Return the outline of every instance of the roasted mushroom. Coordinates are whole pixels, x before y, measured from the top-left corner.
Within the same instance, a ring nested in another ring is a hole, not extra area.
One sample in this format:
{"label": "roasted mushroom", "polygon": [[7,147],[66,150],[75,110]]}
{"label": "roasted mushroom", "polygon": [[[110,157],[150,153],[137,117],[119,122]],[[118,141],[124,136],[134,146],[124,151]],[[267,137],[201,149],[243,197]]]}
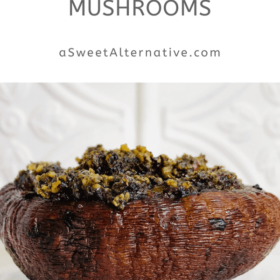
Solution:
{"label": "roasted mushroom", "polygon": [[207,167],[205,157],[201,155],[196,158],[186,155],[173,161],[165,155],[155,157],[144,147],[139,146],[131,151],[125,144],[119,149],[107,151],[99,145],[87,150],[81,159],[77,159],[79,164],[76,168],[62,169],[59,163],[30,163],[25,171],[21,171],[13,183],[7,185],[0,192],[0,237],[14,261],[28,278],[33,280],[90,279],[156,279],[221,280],[232,279],[246,272],[263,260],[280,239],[280,201],[273,195],[264,191],[257,185],[251,187],[243,185],[236,175],[219,166],[212,168]]}

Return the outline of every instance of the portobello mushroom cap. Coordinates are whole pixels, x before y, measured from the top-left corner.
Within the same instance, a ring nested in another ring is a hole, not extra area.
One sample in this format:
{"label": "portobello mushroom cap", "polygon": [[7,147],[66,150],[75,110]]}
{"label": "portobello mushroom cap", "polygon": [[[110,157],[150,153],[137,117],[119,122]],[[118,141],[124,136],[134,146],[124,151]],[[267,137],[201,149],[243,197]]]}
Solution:
{"label": "portobello mushroom cap", "polygon": [[[127,280],[146,279],[223,280],[232,279],[250,270],[266,257],[280,239],[280,201],[272,194],[265,192],[257,186],[251,187],[247,186],[218,188],[205,179],[213,187],[194,189],[202,182],[193,180],[193,174],[183,175],[191,184],[182,183],[176,176],[176,169],[169,178],[162,175],[162,182],[154,178],[158,171],[153,170],[149,177],[147,169],[142,183],[130,178],[133,174],[129,173],[128,177],[115,178],[107,187],[114,191],[108,196],[108,191],[99,191],[106,185],[107,179],[99,178],[99,182],[90,182],[92,193],[87,187],[88,180],[96,180],[96,171],[90,162],[91,173],[90,177],[80,176],[81,167],[83,163],[80,159],[79,167],[74,171],[62,174],[63,170],[52,165],[37,164],[28,171],[21,172],[14,183],[10,183],[0,190],[0,237],[15,263],[30,280],[62,280],[122,279]],[[195,167],[205,164],[192,158],[190,162]],[[79,174],[81,182],[80,187],[72,172]],[[49,174],[50,180],[41,181],[44,174]],[[72,186],[74,180],[77,191],[69,192]],[[70,197],[80,189],[79,198]],[[116,180],[120,180],[126,187],[122,188]],[[107,166],[107,174],[115,174]],[[65,174],[65,186],[62,186],[62,178]],[[190,192],[184,193],[180,185]],[[232,178],[232,173],[226,173],[228,178]],[[43,191],[48,193],[49,197],[44,197]],[[121,189],[117,193],[115,184]],[[148,183],[147,176],[149,180],[157,183]],[[143,188],[145,179],[147,188]],[[174,181],[165,184],[169,179]],[[129,172],[134,169],[130,165]],[[87,168],[83,165],[82,172]],[[173,170],[176,164],[172,162]],[[164,165],[157,170],[163,170]],[[220,186],[220,181],[214,181]],[[107,151],[103,158],[108,156]],[[227,181],[223,179],[225,186]]]}

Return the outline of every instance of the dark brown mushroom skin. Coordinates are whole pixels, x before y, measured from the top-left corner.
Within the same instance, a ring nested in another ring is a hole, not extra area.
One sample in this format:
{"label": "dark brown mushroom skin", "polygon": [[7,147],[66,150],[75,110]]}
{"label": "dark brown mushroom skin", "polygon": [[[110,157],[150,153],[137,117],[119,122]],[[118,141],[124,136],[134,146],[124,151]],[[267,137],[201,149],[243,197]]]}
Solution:
{"label": "dark brown mushroom skin", "polygon": [[65,202],[55,203],[37,196],[23,197],[12,183],[0,190],[0,237],[15,263],[28,278],[34,280],[54,280],[67,279],[72,280],[113,279],[140,280],[149,279],[220,280],[232,279],[250,270],[265,258],[280,238],[280,201],[274,195],[253,188],[236,191],[224,191],[208,192],[190,196],[177,200],[147,198],[130,202],[122,212],[102,202],[93,201]]}

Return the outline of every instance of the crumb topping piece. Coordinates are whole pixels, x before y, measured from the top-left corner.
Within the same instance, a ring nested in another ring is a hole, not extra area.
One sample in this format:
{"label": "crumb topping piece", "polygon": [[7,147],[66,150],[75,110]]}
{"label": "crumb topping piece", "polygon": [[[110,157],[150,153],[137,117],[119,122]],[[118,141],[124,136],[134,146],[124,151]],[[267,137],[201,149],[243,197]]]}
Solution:
{"label": "crumb topping piece", "polygon": [[74,168],[63,169],[59,162],[55,163],[41,162],[29,164],[26,170],[20,171],[15,181],[15,185],[25,194],[32,194],[56,201],[64,200],[68,201],[89,200],[95,200],[104,201],[122,210],[130,200],[140,199],[147,196],[152,197],[160,196],[172,199],[176,199],[193,194],[197,194],[205,190],[212,189],[223,190],[242,189],[244,186],[234,173],[227,171],[221,166],[216,166],[212,168],[207,167],[207,162],[204,155],[194,157],[185,154],[181,157],[177,157],[174,161],[164,154],[154,158],[152,153],[142,146],[138,146],[131,151],[126,144],[122,144],[120,149],[110,150],[106,150],[100,145],[88,148],[81,159],[77,157],[78,166]]}

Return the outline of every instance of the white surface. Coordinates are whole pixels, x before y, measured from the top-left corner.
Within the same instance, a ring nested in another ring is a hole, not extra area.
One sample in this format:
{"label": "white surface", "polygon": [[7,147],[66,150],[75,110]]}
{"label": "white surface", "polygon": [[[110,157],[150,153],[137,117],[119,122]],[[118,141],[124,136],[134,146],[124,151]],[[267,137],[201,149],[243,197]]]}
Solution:
{"label": "white surface", "polygon": [[[154,154],[165,153],[173,157],[186,153],[197,155],[201,152],[206,154],[210,165],[219,164],[225,165],[227,169],[234,171],[247,184],[259,184],[266,190],[280,196],[280,84],[144,84],[140,85],[132,84],[24,84],[8,85],[0,84],[0,180],[1,186],[13,180],[19,170],[25,167],[30,160],[60,160],[63,166],[75,165],[75,156],[81,156],[87,146],[103,143],[106,148],[114,148],[125,142],[132,148],[139,143],[146,145]],[[237,279],[242,280],[279,280],[280,270],[280,243],[257,268]],[[0,280],[20,280],[24,278],[0,244]]]}
{"label": "white surface", "polygon": [[[279,14],[280,2],[276,0],[245,0],[212,0],[210,4],[211,14],[205,17],[188,14],[184,16],[128,16],[100,16],[96,17],[76,15],[71,17],[69,11],[69,1],[61,0],[18,0],[8,1],[0,0],[0,32],[1,36],[0,53],[0,78],[2,82],[36,82],[40,81],[49,82],[132,82],[136,81],[155,82],[184,82],[188,81],[197,82],[253,82],[270,82],[279,81],[278,67],[280,60],[280,46],[279,33],[280,19]],[[190,52],[197,50],[221,50],[221,58],[193,58],[165,58],[161,57],[149,58],[64,58],[58,57],[61,49],[91,50],[115,48],[119,47],[138,50],[147,49],[185,49]]]}

